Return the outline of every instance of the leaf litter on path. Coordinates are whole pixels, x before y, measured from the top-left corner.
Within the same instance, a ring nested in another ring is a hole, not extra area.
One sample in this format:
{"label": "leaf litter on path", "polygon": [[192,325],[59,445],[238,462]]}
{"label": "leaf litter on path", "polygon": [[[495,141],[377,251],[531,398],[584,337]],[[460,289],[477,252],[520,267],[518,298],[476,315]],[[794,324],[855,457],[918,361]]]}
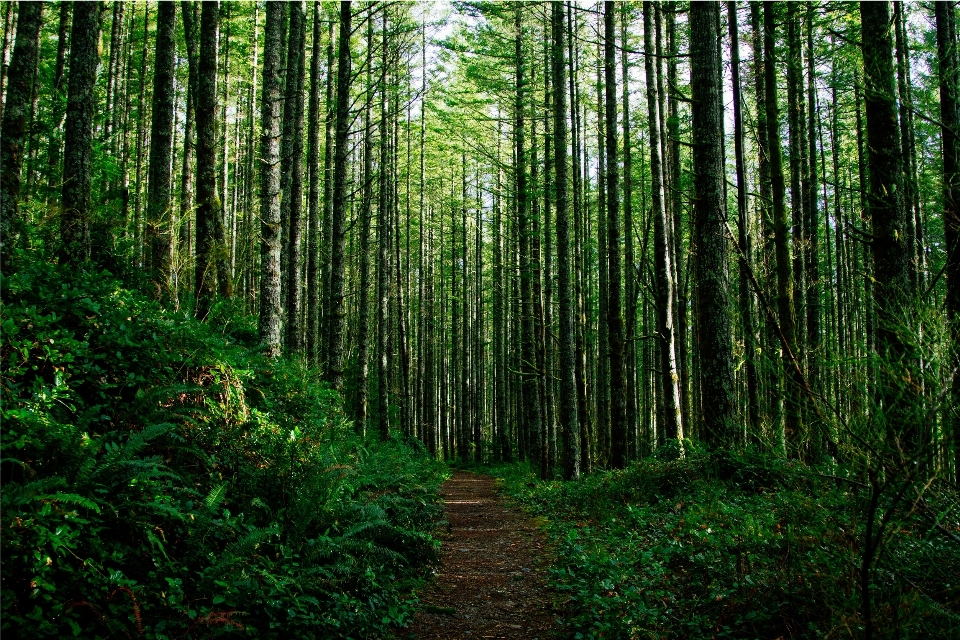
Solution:
{"label": "leaf litter on path", "polygon": [[446,640],[492,638],[505,638],[521,640],[552,640],[561,636],[551,593],[546,583],[547,563],[543,553],[544,539],[534,520],[518,509],[505,506],[496,494],[495,480],[488,476],[458,470],[442,487],[448,531],[443,537],[436,581],[420,594],[421,608],[408,628],[399,633],[398,637],[413,640]]}

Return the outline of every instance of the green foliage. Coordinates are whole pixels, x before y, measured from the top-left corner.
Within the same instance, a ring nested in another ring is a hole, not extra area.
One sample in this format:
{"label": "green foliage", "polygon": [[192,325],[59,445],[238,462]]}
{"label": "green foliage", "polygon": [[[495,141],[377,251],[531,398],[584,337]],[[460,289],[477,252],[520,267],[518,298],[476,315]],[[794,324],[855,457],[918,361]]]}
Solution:
{"label": "green foliage", "polygon": [[224,317],[207,326],[124,288],[106,272],[69,274],[55,266],[24,261],[19,272],[2,280],[2,522],[2,631],[12,637],[202,637],[228,635],[270,637],[371,637],[408,620],[415,599],[411,592],[437,554],[431,533],[440,511],[436,496],[443,471],[416,446],[394,441],[364,446],[340,411],[338,398],[297,361],[265,359],[257,353],[250,325],[227,306],[214,311]]}
{"label": "green foliage", "polygon": [[[494,472],[505,479],[507,491],[532,512],[552,518],[546,526],[557,551],[552,580],[566,601],[567,623],[576,638],[811,638],[860,636],[863,631],[858,584],[865,523],[863,514],[871,493],[867,487],[821,475],[797,463],[752,452],[712,455],[693,453],[682,459],[647,459],[621,471],[594,474],[577,483],[539,482],[522,466],[500,467]],[[880,637],[955,637],[960,630],[960,545],[920,517],[906,515],[898,523],[872,576],[874,631]]]}

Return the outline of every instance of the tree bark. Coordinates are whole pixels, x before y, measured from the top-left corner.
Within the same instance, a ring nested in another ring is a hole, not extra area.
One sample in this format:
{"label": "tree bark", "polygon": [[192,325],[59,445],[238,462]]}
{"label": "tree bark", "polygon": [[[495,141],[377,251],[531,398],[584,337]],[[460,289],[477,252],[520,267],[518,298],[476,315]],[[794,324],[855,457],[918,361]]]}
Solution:
{"label": "tree bark", "polygon": [[721,67],[717,45],[720,4],[716,3],[693,3],[690,8],[691,75],[693,123],[692,128],[695,189],[693,239],[696,249],[696,310],[698,321],[697,342],[701,376],[702,412],[705,444],[717,449],[728,444],[735,429],[735,416],[732,351],[728,299],[729,285],[727,258],[728,246],[725,227],[724,182],[722,143],[722,106]]}
{"label": "tree bark", "polygon": [[[946,279],[947,283],[946,309],[950,320],[951,334],[954,352],[960,351],[960,171],[960,140],[958,136],[960,117],[958,110],[958,58],[954,36],[956,16],[952,3],[942,0],[934,2],[938,59],[938,71],[940,100],[941,142],[943,161],[942,189],[943,193],[943,221],[947,247]],[[953,432],[956,478],[960,480],[960,382],[955,376],[952,390],[953,406]]]}
{"label": "tree bark", "polygon": [[261,132],[259,165],[261,189],[261,262],[259,336],[262,347],[269,356],[276,357],[280,354],[282,309],[280,295],[280,169],[279,146],[280,139],[281,81],[282,15],[287,6],[279,0],[272,0],[266,3],[266,21],[264,33],[263,67],[261,97]]}
{"label": "tree bark", "polygon": [[[18,208],[21,188],[21,174],[28,117],[32,96],[31,79],[38,60],[39,37],[43,8],[43,4],[39,2],[19,2],[16,42],[9,70],[9,81],[0,129],[3,138],[0,142],[0,254],[4,262],[8,262],[9,252],[21,234],[27,230],[18,213]],[[86,160],[89,164],[89,152]]]}
{"label": "tree bark", "polygon": [[217,130],[216,115],[219,2],[205,2],[201,8],[200,41],[198,68],[198,85],[196,111],[197,139],[197,208],[196,212],[197,230],[197,257],[195,269],[195,289],[197,300],[196,316],[201,319],[207,318],[218,289],[218,277],[227,277],[227,274],[217,274],[218,257],[224,248],[216,239],[223,236],[222,227],[221,203],[217,187]]}
{"label": "tree bark", "polygon": [[[359,256],[359,287],[357,343],[358,354],[357,358],[358,374],[356,405],[354,414],[355,430],[361,436],[365,435],[368,416],[369,332],[370,324],[368,304],[370,281],[370,230],[372,218],[373,180],[373,136],[371,119],[373,106],[372,101],[374,87],[372,80],[372,62],[373,40],[372,21],[368,21],[367,29],[366,83],[368,100],[364,110],[364,129],[366,133],[363,144],[362,192],[360,210],[361,222]],[[379,357],[379,321],[378,324],[378,348],[377,353]],[[378,297],[377,307],[379,311],[381,298]],[[381,294],[378,280],[377,295]]]}
{"label": "tree bark", "polygon": [[[307,159],[309,186],[308,203],[308,226],[309,230],[307,263],[307,314],[306,341],[307,359],[311,366],[318,365],[319,343],[319,325],[321,294],[320,215],[320,140],[321,58],[321,3],[314,3],[308,125]],[[330,73],[329,65],[325,72]]]}
{"label": "tree bark", "polygon": [[774,244],[776,265],[778,321],[787,345],[781,348],[781,358],[784,378],[794,384],[784,400],[784,418],[783,429],[779,434],[779,445],[785,453],[788,441],[792,443],[800,428],[798,407],[793,400],[802,386],[802,381],[797,380],[792,360],[797,354],[793,296],[793,277],[790,259],[790,232],[787,217],[780,136],[775,44],[776,5],[771,3],[764,6],[764,65],[768,155],[770,168],[774,229]]}
{"label": "tree bark", "polygon": [[627,421],[625,371],[625,347],[621,295],[620,213],[617,109],[615,3],[610,0],[604,2],[604,60],[607,174],[606,184],[607,194],[606,226],[608,257],[608,302],[607,315],[610,373],[610,388],[611,464],[613,468],[623,468],[628,460],[627,449]]}
{"label": "tree bark", "polygon": [[48,188],[50,193],[54,193],[61,183],[62,133],[63,118],[65,113],[65,102],[63,93],[72,3],[66,2],[60,2],[57,54],[52,91],[52,120],[50,128],[50,138],[48,142]]}
{"label": "tree bark", "polygon": [[352,17],[350,0],[340,3],[340,22],[338,42],[338,69],[336,87],[336,126],[334,164],[334,183],[332,197],[331,238],[330,317],[328,324],[327,341],[329,352],[326,375],[328,381],[335,390],[341,390],[343,379],[343,339],[345,316],[345,251],[346,229],[346,179],[350,117],[350,95],[351,65],[350,42]]}
{"label": "tree bark", "polygon": [[[560,358],[561,383],[560,422],[564,440],[564,479],[578,479],[580,475],[580,437],[576,401],[574,314],[570,261],[569,217],[567,187],[567,116],[565,93],[557,90],[553,102],[554,140],[555,194],[559,307]],[[552,54],[551,69],[553,76],[553,87],[566,87],[565,66],[565,5],[561,2],[555,2],[551,4],[552,30]]]}
{"label": "tree bark", "polygon": [[163,2],[158,5],[151,132],[150,141],[147,215],[150,233],[152,256],[152,271],[159,298],[166,298],[170,291],[173,241],[170,212],[171,192],[171,173],[174,103],[174,73],[176,6],[173,2]]}
{"label": "tree bark", "polygon": [[288,160],[289,178],[281,202],[281,219],[288,222],[285,251],[287,255],[285,334],[285,341],[289,353],[301,353],[303,349],[303,327],[301,319],[302,295],[301,271],[303,264],[302,238],[303,232],[303,138],[306,20],[305,1],[290,2],[289,43],[287,59],[286,94],[284,120],[291,123],[291,137],[288,151],[290,155]]}
{"label": "tree bark", "polygon": [[61,237],[61,264],[78,265],[90,258],[90,213],[92,134],[96,76],[99,59],[100,9],[98,3],[75,3],[71,37],[70,68],[64,144],[64,180],[62,188]]}
{"label": "tree bark", "polygon": [[[909,324],[908,306],[912,299],[908,276],[909,258],[905,229],[906,211],[902,186],[902,170],[889,2],[862,2],[860,6],[865,80],[864,94],[869,172],[868,212],[872,223],[872,251],[875,280],[874,300],[877,323],[877,348],[885,369],[898,369],[905,364],[910,367],[904,336]],[[902,372],[881,372],[888,379],[879,383],[878,388],[886,420],[888,440],[892,445],[894,437],[901,439],[900,446],[911,454],[917,453],[928,436],[922,425],[907,422],[902,387]]]}
{"label": "tree bark", "polygon": [[660,154],[660,139],[657,88],[654,66],[653,46],[652,1],[643,3],[645,71],[650,153],[651,191],[650,214],[653,218],[654,234],[654,253],[657,308],[657,339],[662,391],[662,417],[664,421],[663,432],[667,440],[682,440],[683,434],[680,392],[673,320],[673,250],[666,231],[669,227],[663,194],[663,169]]}
{"label": "tree bark", "polygon": [[[744,134],[743,127],[737,7],[736,1],[731,0],[727,2],[731,57],[735,158],[737,181],[738,241],[741,253],[739,264],[739,284],[738,299],[742,324],[745,358],[745,370],[747,381],[748,423],[751,434],[759,434],[761,429],[759,403],[759,388],[757,371],[754,355],[756,351],[751,297],[748,280],[751,268],[749,261],[752,251],[752,243],[748,232],[747,211],[747,188],[744,154]],[[747,441],[742,429],[738,433],[738,441],[743,444]]]}

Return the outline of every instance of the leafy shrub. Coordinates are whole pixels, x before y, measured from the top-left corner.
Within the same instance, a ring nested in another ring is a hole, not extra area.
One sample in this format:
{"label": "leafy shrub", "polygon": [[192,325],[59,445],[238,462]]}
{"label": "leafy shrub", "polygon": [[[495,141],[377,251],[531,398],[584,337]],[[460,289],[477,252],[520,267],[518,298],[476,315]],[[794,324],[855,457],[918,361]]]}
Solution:
{"label": "leafy shrub", "polygon": [[437,554],[432,532],[439,510],[436,495],[443,471],[415,447],[397,441],[363,445],[341,413],[338,398],[298,361],[265,359],[256,353],[249,322],[228,308],[220,311],[235,321],[202,324],[125,288],[106,272],[69,274],[51,265],[28,263],[3,281],[2,360],[2,632],[13,637],[348,637],[373,637],[408,619],[415,599],[411,592]]}
{"label": "leafy shrub", "polygon": [[[697,452],[682,459],[647,459],[621,471],[595,473],[576,483],[540,482],[522,466],[501,467],[493,471],[505,479],[508,492],[530,511],[552,518],[546,526],[556,548],[552,581],[566,601],[566,622],[576,638],[793,638],[858,637],[863,631],[859,585],[860,558],[864,539],[864,502],[870,498],[867,488],[854,481],[839,481],[793,462],[748,451],[709,455]],[[885,550],[873,575],[874,626],[877,637],[956,637],[960,627],[960,544],[913,514],[905,512],[886,541]],[[944,514],[956,509],[955,498],[940,506]]]}

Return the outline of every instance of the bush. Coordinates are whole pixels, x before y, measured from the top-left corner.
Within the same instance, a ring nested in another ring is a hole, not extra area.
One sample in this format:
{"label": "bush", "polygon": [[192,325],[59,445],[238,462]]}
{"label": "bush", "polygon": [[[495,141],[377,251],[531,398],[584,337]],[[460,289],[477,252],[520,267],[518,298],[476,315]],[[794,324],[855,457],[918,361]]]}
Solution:
{"label": "bush", "polygon": [[[507,492],[532,512],[552,518],[546,526],[556,550],[551,580],[565,599],[566,622],[576,638],[812,638],[860,636],[863,632],[859,576],[869,489],[855,481],[836,480],[797,463],[748,451],[717,454],[694,453],[683,459],[641,461],[622,471],[595,473],[576,483],[539,482],[521,466],[501,467],[494,472],[505,479]],[[875,637],[955,637],[960,629],[960,546],[915,514],[903,513],[885,543],[884,551],[872,575]]]}
{"label": "bush", "polygon": [[335,393],[316,382],[314,372],[289,359],[267,360],[256,353],[247,320],[226,309],[235,323],[202,324],[125,288],[106,272],[69,274],[55,266],[25,262],[19,272],[0,281],[3,294],[2,383],[2,631],[14,637],[201,637],[227,635],[273,637],[371,637],[408,620],[415,599],[411,592],[436,557],[437,542],[430,536],[440,509],[436,498],[443,471],[416,447],[395,441],[366,445],[354,437]]}

